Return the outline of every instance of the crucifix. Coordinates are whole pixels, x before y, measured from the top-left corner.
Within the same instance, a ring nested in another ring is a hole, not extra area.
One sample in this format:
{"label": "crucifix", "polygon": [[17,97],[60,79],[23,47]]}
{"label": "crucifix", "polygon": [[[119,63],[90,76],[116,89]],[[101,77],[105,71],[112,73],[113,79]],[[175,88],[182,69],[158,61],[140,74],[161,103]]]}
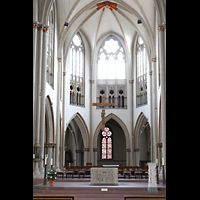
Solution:
{"label": "crucifix", "polygon": [[102,109],[101,118],[102,116],[102,131],[104,131],[105,127],[105,107],[110,106],[115,106],[115,103],[106,103],[105,100],[105,95],[103,95],[102,98],[102,103],[93,103],[93,106],[100,106]]}

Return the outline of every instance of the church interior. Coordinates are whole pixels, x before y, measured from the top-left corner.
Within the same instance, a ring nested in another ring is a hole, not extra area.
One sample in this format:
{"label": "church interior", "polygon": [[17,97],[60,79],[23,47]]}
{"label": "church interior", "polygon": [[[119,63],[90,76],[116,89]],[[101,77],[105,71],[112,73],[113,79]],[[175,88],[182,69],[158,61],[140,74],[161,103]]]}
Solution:
{"label": "church interior", "polygon": [[[129,184],[133,184],[137,189],[143,183],[147,187],[150,170],[148,163],[155,163],[158,182],[159,199],[165,196],[166,168],[166,0],[114,0],[110,1],[92,0],[33,0],[33,194],[40,194],[36,188],[42,185],[45,174],[53,166],[64,178],[59,178],[55,182],[55,187],[66,187],[60,184],[76,184],[72,187],[84,188],[82,184],[90,182],[90,167],[117,166],[119,186],[129,189]],[[102,198],[84,197],[80,194],[75,196],[75,200],[94,199]],[[125,197],[115,197],[107,195],[104,199],[125,199]],[[68,178],[66,171],[72,171],[73,177]],[[141,170],[142,175],[138,178],[137,170]],[[142,190],[135,193],[148,195]],[[109,186],[109,191],[118,189]],[[68,194],[74,195],[72,189]],[[82,169],[84,177],[80,176]],[[126,172],[131,177],[125,177]],[[125,195],[131,192],[127,192],[120,195]]]}

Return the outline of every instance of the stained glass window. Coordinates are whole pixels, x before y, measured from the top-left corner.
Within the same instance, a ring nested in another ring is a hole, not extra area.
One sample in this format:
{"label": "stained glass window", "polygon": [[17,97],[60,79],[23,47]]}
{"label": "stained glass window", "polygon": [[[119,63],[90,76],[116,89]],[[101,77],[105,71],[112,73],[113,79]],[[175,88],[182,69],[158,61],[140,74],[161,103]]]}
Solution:
{"label": "stained glass window", "polygon": [[102,133],[102,137],[103,135],[102,140],[102,159],[112,159],[112,137],[111,139],[112,135],[112,132],[109,131],[109,128],[106,127]]}

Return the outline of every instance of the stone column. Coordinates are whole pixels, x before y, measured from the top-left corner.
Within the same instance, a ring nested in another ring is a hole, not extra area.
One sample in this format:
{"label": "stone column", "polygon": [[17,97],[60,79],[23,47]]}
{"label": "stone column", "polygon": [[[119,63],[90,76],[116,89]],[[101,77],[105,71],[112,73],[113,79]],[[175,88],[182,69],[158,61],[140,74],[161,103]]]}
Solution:
{"label": "stone column", "polygon": [[152,73],[153,75],[152,66],[150,62],[149,67],[150,71],[149,72],[149,80],[150,78],[149,83],[150,83],[149,90],[149,94],[148,94],[150,98],[149,97],[150,101],[150,111],[151,121],[150,134],[151,146],[150,150],[151,154],[150,152],[151,158],[151,162],[155,162],[155,155],[154,148],[153,133],[153,128],[154,130],[153,121],[153,95],[152,90],[153,92],[152,88],[153,84],[152,83],[153,79],[152,81]]}
{"label": "stone column", "polygon": [[[36,128],[37,120],[36,121],[37,108],[36,110],[37,104],[37,93],[36,95],[37,89],[37,68],[36,61],[37,53],[36,49],[37,45],[37,35],[38,23],[33,23],[33,136],[34,146],[40,146],[39,141],[39,132],[37,133]],[[34,160],[34,174],[36,175],[40,174],[38,166],[38,160]]]}
{"label": "stone column", "polygon": [[36,96],[38,96],[34,93],[36,93],[36,70],[37,72],[36,67],[36,59],[37,55],[36,57],[37,49],[36,51],[37,47],[37,32],[38,24],[39,23],[35,22],[33,24],[33,144],[35,143],[36,121]]}
{"label": "stone column", "polygon": [[81,150],[76,150],[76,162],[77,166],[81,166]]}
{"label": "stone column", "polygon": [[[133,122],[134,120],[134,107],[133,92],[133,86],[134,80],[132,79],[130,80],[129,81],[129,85],[131,90],[130,94],[131,96],[131,101],[130,99],[131,103],[130,101],[131,107],[131,121]],[[131,133],[131,138],[130,143],[131,141],[131,147],[129,155],[130,156],[130,160],[129,165],[134,165],[133,162],[133,149],[131,152],[132,146],[132,141],[133,143],[132,136],[134,133],[134,122],[133,124],[132,122]]]}
{"label": "stone column", "polygon": [[62,58],[60,57],[58,57],[58,65],[57,82],[57,107],[56,124],[56,141],[57,145],[56,146],[56,150],[55,165],[57,170],[60,171],[59,166],[58,160],[59,158],[59,143],[60,139],[59,141],[60,131],[60,92],[61,76],[62,60]]}
{"label": "stone column", "polygon": [[[41,104],[40,117],[41,115],[40,122],[40,137],[41,151],[41,155],[43,154],[44,156],[44,144],[45,126],[45,104],[46,86],[46,72],[47,54],[47,37],[48,27],[46,26],[44,26],[43,31],[43,46],[42,59],[42,63],[41,80]],[[44,173],[43,162],[41,158],[40,165],[40,169],[41,173]]]}
{"label": "stone column", "polygon": [[160,66],[160,70],[161,88],[161,125],[162,142],[163,146],[162,151],[162,155],[164,159],[165,168],[166,170],[166,100],[165,83],[165,58],[164,41],[164,25],[160,25],[159,27],[158,25],[159,37],[159,44]]}
{"label": "stone column", "polygon": [[84,166],[86,166],[86,164],[88,161],[88,153],[90,152],[90,148],[83,148],[84,152]]}
{"label": "stone column", "polygon": [[60,140],[62,141],[61,146],[61,152],[60,150],[61,156],[60,165],[60,169],[63,170],[63,166],[65,165],[64,163],[65,153],[64,149],[65,143],[65,128],[67,125],[67,123],[65,127],[65,121],[66,121],[65,117],[66,103],[65,104],[66,100],[66,73],[63,69],[63,85],[62,90],[63,88],[63,94],[62,109],[63,116],[62,117],[62,125],[61,136]]}
{"label": "stone column", "polygon": [[130,164],[130,155],[131,149],[130,148],[126,148],[126,166],[129,166]]}
{"label": "stone column", "polygon": [[153,127],[152,134],[153,135],[152,140],[153,152],[154,156],[152,162],[155,162],[157,157],[157,150],[156,146],[157,140],[157,122],[158,124],[157,115],[157,79],[156,62],[156,57],[153,57],[152,60],[152,71],[153,69],[152,73],[153,77],[152,78],[152,104],[153,102],[152,109],[153,118],[152,123]]}
{"label": "stone column", "polygon": [[[38,137],[42,137],[41,136],[40,131],[40,120],[41,114],[40,110],[41,102],[41,85],[42,67],[42,57],[43,39],[43,25],[41,24],[39,24],[38,29],[38,52],[37,63],[38,67],[37,80],[37,92],[36,94],[37,102],[36,115],[37,113],[36,120],[36,133]],[[42,175],[44,172],[43,165],[43,161],[41,157],[39,164],[40,172]],[[40,139],[40,140],[41,148],[43,144],[41,142],[41,138]],[[40,150],[42,151],[42,149]],[[40,153],[42,154],[42,152]]]}
{"label": "stone column", "polygon": [[97,166],[97,153],[98,149],[97,148],[93,148],[93,150],[94,154],[93,152],[94,158],[94,164],[92,165]]}
{"label": "stone column", "polygon": [[134,150],[135,154],[135,166],[139,166],[139,153],[140,149],[139,148],[135,148]]}
{"label": "stone column", "polygon": [[[95,87],[94,89],[95,86],[94,81],[96,81],[92,79],[88,80],[90,81],[90,134],[92,131],[92,123],[93,119],[92,115],[93,117],[92,112],[92,102],[93,102],[92,98],[92,94],[96,94],[92,92],[95,91]],[[93,164],[93,165],[97,166],[97,160],[96,160],[95,159],[95,154],[96,154],[93,150],[92,152],[93,144],[92,142],[90,143],[91,153],[91,161]],[[93,137],[94,137],[93,133],[91,134],[90,135],[90,141],[92,141],[93,141]],[[94,95],[95,97],[96,100],[96,95]],[[97,156],[96,158],[97,159]]]}

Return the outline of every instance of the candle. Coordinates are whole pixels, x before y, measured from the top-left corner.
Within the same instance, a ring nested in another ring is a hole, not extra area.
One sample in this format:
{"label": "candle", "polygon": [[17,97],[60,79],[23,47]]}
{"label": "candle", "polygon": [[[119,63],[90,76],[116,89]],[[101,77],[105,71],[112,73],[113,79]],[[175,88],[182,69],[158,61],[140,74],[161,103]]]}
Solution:
{"label": "candle", "polygon": [[162,165],[164,165],[164,158],[162,158]]}
{"label": "candle", "polygon": [[35,158],[35,154],[33,154],[33,158]]}
{"label": "candle", "polygon": [[47,161],[48,155],[45,155],[45,165],[47,165]]}
{"label": "candle", "polygon": [[51,158],[51,165],[53,165],[53,158]]}
{"label": "candle", "polygon": [[43,153],[41,156],[42,160],[43,158]]}

